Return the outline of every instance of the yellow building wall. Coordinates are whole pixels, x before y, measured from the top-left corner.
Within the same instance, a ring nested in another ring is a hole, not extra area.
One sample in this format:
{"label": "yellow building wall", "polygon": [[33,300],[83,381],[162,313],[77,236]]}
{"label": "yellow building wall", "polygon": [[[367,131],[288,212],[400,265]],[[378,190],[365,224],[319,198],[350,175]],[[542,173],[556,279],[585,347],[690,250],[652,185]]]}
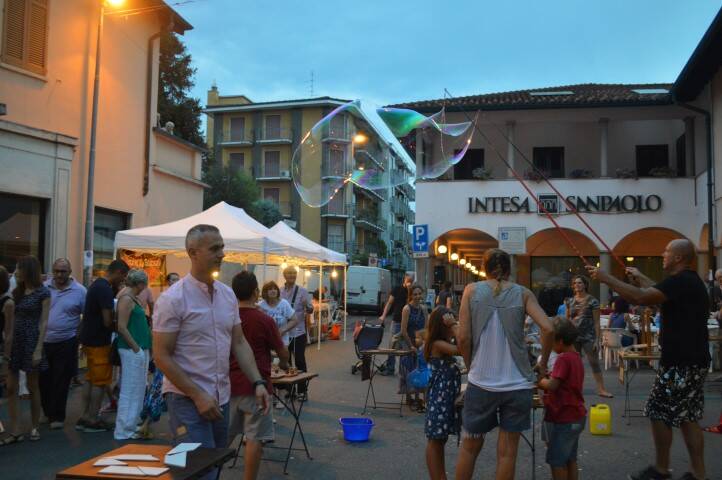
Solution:
{"label": "yellow building wall", "polygon": [[[97,28],[100,3],[85,0],[50,1],[48,31],[47,74],[42,78],[0,66],[0,98],[8,107],[3,120],[79,138],[72,165],[67,256],[80,272],[84,230],[85,203],[87,188],[87,175]],[[142,196],[146,133],[146,106],[148,39],[160,29],[158,18],[155,14],[141,14],[128,17],[106,16],[102,42],[103,54],[100,72],[100,79],[95,181],[95,205],[131,214],[132,227],[148,225],[151,212],[156,206]],[[0,0],[0,31],[3,27],[2,11],[6,0]],[[153,47],[156,66],[158,46],[157,39]],[[153,97],[157,95],[157,82]]]}
{"label": "yellow building wall", "polygon": [[[300,212],[301,229],[300,233],[315,242],[321,243],[321,223],[320,208],[314,208],[301,201]],[[321,158],[320,154],[314,157],[302,159],[302,184],[307,185],[312,185],[320,183],[321,163]],[[303,110],[302,115],[302,135],[309,131],[323,116],[321,108],[308,108]],[[309,162],[313,168],[308,168]]]}

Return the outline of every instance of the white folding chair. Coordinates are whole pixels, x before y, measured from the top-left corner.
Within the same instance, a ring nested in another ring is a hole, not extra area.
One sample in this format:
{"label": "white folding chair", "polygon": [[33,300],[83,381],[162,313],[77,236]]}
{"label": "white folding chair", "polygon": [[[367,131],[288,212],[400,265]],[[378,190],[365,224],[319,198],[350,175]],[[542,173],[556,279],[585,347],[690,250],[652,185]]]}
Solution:
{"label": "white folding chair", "polygon": [[618,352],[622,347],[621,338],[624,329],[618,328],[601,328],[603,351],[603,357],[605,369],[609,369],[612,362],[618,365]]}

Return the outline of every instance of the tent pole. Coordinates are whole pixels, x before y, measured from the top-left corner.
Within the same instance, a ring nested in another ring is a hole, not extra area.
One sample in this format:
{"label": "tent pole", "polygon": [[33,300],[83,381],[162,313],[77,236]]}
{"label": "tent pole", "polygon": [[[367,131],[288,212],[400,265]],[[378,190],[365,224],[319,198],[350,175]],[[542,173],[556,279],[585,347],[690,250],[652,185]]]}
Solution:
{"label": "tent pole", "polygon": [[266,274],[267,256],[267,252],[268,248],[267,243],[267,239],[264,238],[263,245],[264,245],[263,252],[263,258],[262,285],[265,285],[266,281]]}
{"label": "tent pole", "polygon": [[344,341],[348,340],[347,339],[347,290],[347,269],[344,265],[344,283],[343,290],[344,294],[343,296],[344,314]]}
{"label": "tent pole", "polygon": [[322,318],[323,292],[323,266],[319,265],[320,280],[319,289],[319,314],[317,331],[318,337],[317,350],[321,351],[320,350],[321,346],[321,338],[322,324],[321,326]]}

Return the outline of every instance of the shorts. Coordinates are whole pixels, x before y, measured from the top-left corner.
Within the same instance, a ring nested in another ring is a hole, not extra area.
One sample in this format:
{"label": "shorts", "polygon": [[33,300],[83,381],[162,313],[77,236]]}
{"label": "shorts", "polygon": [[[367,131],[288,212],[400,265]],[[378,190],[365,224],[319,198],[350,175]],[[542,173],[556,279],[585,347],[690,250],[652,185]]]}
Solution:
{"label": "shorts", "polygon": [[86,378],[93,386],[104,386],[112,384],[113,367],[110,361],[110,357],[111,345],[97,347],[87,346],[82,346],[87,359],[87,367]]}
{"label": "shorts", "polygon": [[569,423],[560,423],[544,422],[542,426],[542,439],[547,443],[546,462],[553,468],[565,467],[568,463],[577,461],[577,454],[579,437],[584,429],[586,422],[586,417],[577,422]]}
{"label": "shorts", "polygon": [[704,410],[704,384],[707,373],[707,367],[697,366],[675,366],[667,367],[661,366],[658,372],[643,413],[651,420],[660,421],[671,427],[680,427],[682,423],[688,422],[693,423],[698,421],[702,418]]}
{"label": "shorts", "polygon": [[532,389],[527,389],[504,392],[496,392],[485,390],[469,383],[465,393],[462,420],[463,434],[464,438],[479,438],[498,426],[504,431],[517,433],[522,432],[531,428],[531,414],[533,395]]}
{"label": "shorts", "polygon": [[267,414],[263,414],[258,408],[255,396],[237,396],[231,398],[230,407],[231,413],[231,417],[229,429],[230,438],[234,438],[237,434],[243,434],[249,440],[256,440],[262,442],[270,442],[274,441],[275,435],[271,408]]}

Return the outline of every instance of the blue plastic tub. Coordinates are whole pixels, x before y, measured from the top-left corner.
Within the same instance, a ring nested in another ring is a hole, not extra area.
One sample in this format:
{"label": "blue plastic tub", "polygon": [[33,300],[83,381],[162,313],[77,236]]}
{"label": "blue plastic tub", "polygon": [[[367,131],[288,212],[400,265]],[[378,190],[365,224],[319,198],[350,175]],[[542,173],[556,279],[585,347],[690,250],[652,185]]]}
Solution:
{"label": "blue plastic tub", "polygon": [[370,433],[375,423],[370,418],[356,417],[347,417],[345,418],[340,418],[339,421],[343,429],[344,439],[349,442],[365,442],[369,440]]}

